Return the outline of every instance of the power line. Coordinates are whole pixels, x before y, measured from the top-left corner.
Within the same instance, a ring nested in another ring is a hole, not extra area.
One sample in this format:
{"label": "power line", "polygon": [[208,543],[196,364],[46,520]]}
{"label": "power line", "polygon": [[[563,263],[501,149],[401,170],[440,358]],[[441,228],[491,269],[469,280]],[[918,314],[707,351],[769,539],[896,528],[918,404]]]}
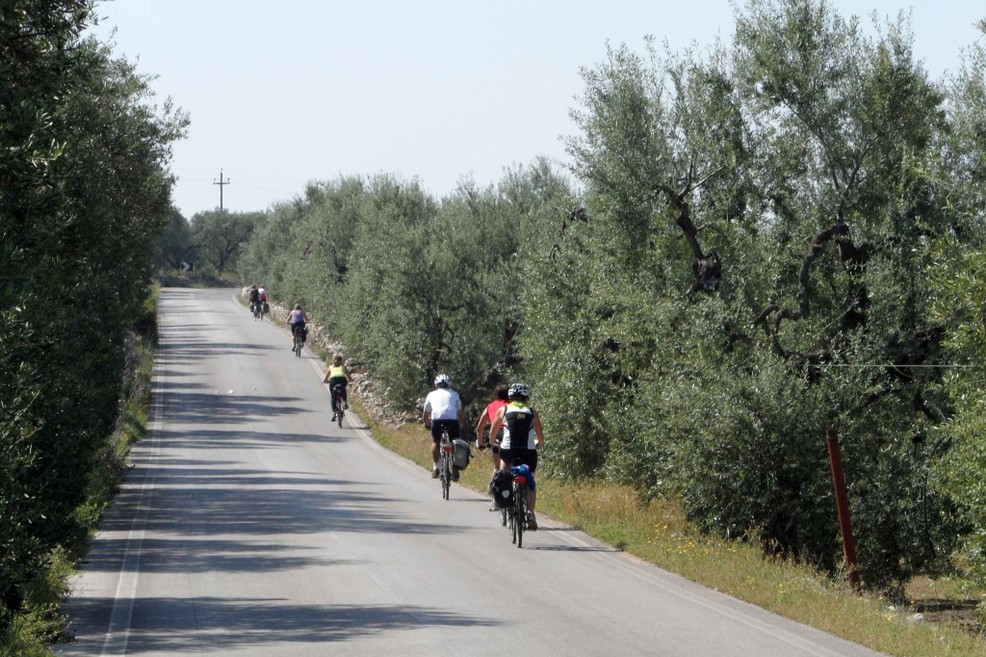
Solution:
{"label": "power line", "polygon": [[827,368],[883,368],[906,369],[919,369],[923,368],[932,369],[936,368],[951,369],[983,369],[982,365],[941,364],[899,364],[887,363],[885,364],[812,364],[808,367]]}

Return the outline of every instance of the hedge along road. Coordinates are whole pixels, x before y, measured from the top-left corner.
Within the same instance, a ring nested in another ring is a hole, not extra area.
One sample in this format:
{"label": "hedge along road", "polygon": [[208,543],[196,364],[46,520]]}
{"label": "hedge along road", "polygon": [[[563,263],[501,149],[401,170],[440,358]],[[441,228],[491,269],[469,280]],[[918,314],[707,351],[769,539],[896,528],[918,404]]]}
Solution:
{"label": "hedge along road", "polygon": [[544,518],[538,531],[526,534],[523,549],[515,548],[484,497],[455,485],[448,503],[429,473],[377,446],[351,413],[341,429],[329,421],[329,396],[321,380],[321,362],[310,354],[300,359],[291,354],[289,334],[280,326],[256,320],[227,290],[164,289],[159,307],[160,340],[154,379],[154,408],[148,437],[132,452],[133,469],[104,523],[64,610],[71,616],[75,641],[56,648],[65,655],[251,655],[480,656],[637,655],[743,657],[873,657],[876,653],[729,598],[627,556],[572,529]]}

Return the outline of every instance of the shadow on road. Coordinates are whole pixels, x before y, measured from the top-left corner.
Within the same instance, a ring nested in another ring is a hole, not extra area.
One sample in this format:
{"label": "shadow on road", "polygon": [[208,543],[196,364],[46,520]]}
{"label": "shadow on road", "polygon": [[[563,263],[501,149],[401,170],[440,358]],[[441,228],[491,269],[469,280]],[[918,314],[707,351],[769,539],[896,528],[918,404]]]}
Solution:
{"label": "shadow on road", "polygon": [[[275,644],[283,643],[325,643],[359,640],[383,633],[434,627],[494,627],[502,624],[488,618],[434,608],[409,605],[309,605],[287,604],[281,599],[227,599],[218,597],[186,599],[152,597],[137,599],[133,611],[130,640],[127,645],[127,654],[201,652],[203,648],[233,650],[242,646],[257,645],[272,646],[271,654],[278,654]],[[109,617],[114,601],[108,597],[78,601],[80,616]]]}
{"label": "shadow on road", "polygon": [[232,423],[239,424],[256,422],[282,416],[308,412],[309,409],[294,404],[301,400],[290,397],[277,397],[237,394],[230,394],[226,391],[210,392],[180,392],[170,391],[163,385],[158,385],[158,391],[161,396],[161,419],[167,424],[179,424],[184,423],[201,424]]}

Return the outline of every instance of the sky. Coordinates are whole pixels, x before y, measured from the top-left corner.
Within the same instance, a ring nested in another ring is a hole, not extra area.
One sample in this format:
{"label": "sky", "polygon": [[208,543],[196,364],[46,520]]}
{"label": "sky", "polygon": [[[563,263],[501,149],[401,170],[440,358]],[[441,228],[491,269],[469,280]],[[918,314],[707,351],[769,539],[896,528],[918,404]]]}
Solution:
{"label": "sky", "polygon": [[[136,63],[138,73],[156,77],[150,85],[160,106],[168,97],[191,118],[187,137],[174,145],[171,171],[177,178],[173,202],[186,218],[221,206],[232,212],[261,211],[302,196],[308,182],[335,180],[341,176],[389,174],[416,181],[437,199],[451,193],[468,179],[481,186],[495,185],[509,168],[528,165],[542,155],[562,169],[570,162],[563,139],[579,134],[571,116],[585,87],[580,71],[605,61],[607,46],[625,45],[642,54],[647,35],[677,52],[692,47],[703,53],[718,39],[730,42],[735,14],[732,0],[414,0],[104,0],[95,7],[101,22],[89,32],[114,45],[114,53]],[[861,16],[864,26],[904,12],[910,16],[915,54],[935,80],[959,68],[963,49],[986,40],[974,25],[986,17],[983,0],[829,0],[842,17]]]}

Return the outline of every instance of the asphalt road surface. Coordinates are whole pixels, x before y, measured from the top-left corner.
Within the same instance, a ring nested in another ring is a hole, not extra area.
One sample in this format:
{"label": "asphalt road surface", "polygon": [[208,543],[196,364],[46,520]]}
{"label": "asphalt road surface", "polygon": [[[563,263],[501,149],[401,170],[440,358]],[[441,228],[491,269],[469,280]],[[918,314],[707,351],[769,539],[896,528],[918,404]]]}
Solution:
{"label": "asphalt road surface", "polygon": [[55,649],[66,655],[380,656],[522,656],[873,657],[876,653],[747,605],[635,560],[570,528],[542,517],[540,531],[525,534],[523,549],[515,548],[484,497],[453,484],[451,501],[442,500],[439,484],[426,471],[377,446],[351,413],[341,429],[329,421],[329,394],[321,381],[322,363],[311,355],[293,356],[288,332],[269,321],[259,322],[225,290],[164,289],[160,307],[160,344],[154,379],[155,402],[149,435],[133,452],[133,468],[115,505],[109,510],[67,606],[76,640]]}

